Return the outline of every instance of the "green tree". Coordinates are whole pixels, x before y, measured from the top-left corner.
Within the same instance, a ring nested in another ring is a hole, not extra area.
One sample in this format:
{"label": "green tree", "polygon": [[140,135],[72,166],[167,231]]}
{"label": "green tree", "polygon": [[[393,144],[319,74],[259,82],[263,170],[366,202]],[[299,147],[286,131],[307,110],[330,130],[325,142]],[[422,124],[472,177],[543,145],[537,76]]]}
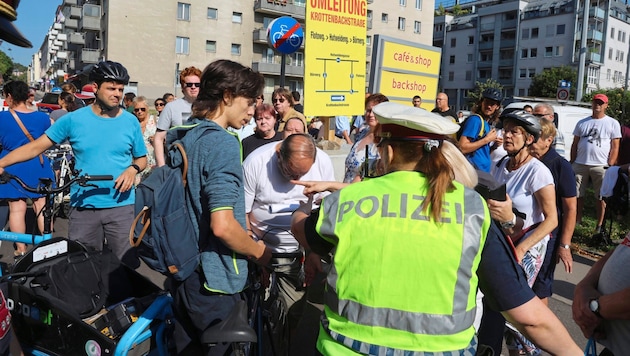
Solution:
{"label": "green tree", "polygon": [[453,6],[452,11],[453,15],[456,16],[464,15],[469,13],[469,10],[462,9],[461,5],[459,4],[457,4]]}
{"label": "green tree", "polygon": [[[560,80],[565,80],[577,85],[577,71],[573,68],[569,66],[562,66],[544,70],[540,73],[535,75],[529,87],[529,96],[556,98],[558,85]],[[572,86],[570,90],[570,95],[575,98],[575,86]]]}
{"label": "green tree", "polygon": [[491,78],[483,82],[475,81],[475,89],[468,94],[469,99],[473,105],[475,103],[481,98],[481,93],[488,88],[495,88],[503,92],[503,86],[497,81]]}
{"label": "green tree", "polygon": [[10,57],[6,55],[3,51],[0,51],[0,73],[5,81],[9,79],[12,73],[12,72],[14,65]]}
{"label": "green tree", "polygon": [[442,6],[441,2],[438,8],[435,12],[435,16],[442,16],[446,14],[446,11],[443,5]]}

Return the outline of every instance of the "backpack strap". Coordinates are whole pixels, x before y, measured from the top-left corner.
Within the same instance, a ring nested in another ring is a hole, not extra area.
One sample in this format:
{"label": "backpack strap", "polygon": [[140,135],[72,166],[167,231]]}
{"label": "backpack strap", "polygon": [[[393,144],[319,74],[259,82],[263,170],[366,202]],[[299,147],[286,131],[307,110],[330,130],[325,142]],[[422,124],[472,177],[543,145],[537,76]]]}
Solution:
{"label": "backpack strap", "polygon": [[[135,217],[131,227],[129,235],[130,245],[133,247],[138,247],[140,244],[147,231],[150,226],[151,222],[150,216],[148,214],[149,207],[144,206],[141,212]],[[140,233],[137,238],[134,238],[134,232],[137,225],[140,219],[143,219],[143,227]]]}
{"label": "backpack strap", "polygon": [[180,142],[176,142],[171,145],[171,147],[175,147],[178,151],[179,149],[182,159],[182,179],[184,187],[186,187],[187,183],[187,179],[188,161],[186,152],[183,146]]}

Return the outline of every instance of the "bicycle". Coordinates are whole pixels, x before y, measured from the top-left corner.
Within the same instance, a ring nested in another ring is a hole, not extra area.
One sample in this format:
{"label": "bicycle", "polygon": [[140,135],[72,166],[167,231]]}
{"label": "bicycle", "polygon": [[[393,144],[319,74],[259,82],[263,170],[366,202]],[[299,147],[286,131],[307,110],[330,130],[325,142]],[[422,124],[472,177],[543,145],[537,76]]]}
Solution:
{"label": "bicycle", "polygon": [[[112,176],[77,175],[55,189],[52,179],[40,179],[39,187],[29,187],[19,178],[5,172],[0,177],[0,184],[15,180],[24,190],[45,196],[44,217],[44,230],[41,235],[0,232],[0,240],[35,244],[34,248],[12,266],[10,273],[1,278],[9,283],[8,305],[12,315],[12,325],[22,349],[28,354],[36,355],[87,354],[92,355],[109,354],[117,356],[131,355],[168,355],[167,327],[172,323],[172,297],[132,269],[119,265],[111,271],[116,273],[116,283],[123,275],[128,285],[120,290],[132,293],[121,297],[121,291],[107,291],[103,305],[111,299],[112,303],[95,315],[88,318],[82,318],[57,303],[50,302],[53,298],[46,294],[47,286],[38,281],[49,275],[56,265],[71,263],[72,259],[85,256],[86,261],[100,251],[90,252],[78,242],[60,238],[52,238],[52,221],[55,195],[67,189],[74,183],[89,187],[89,181],[104,180],[113,180]],[[116,300],[109,297],[117,293]],[[111,324],[102,324],[113,319]],[[110,318],[104,318],[111,313]]]}
{"label": "bicycle", "polygon": [[[287,32],[289,28],[285,25],[280,25],[280,30],[274,33],[272,37],[273,39],[273,43],[277,43]],[[300,39],[296,34],[291,34],[288,39],[289,43],[294,47],[296,47],[300,45],[301,44]]]}
{"label": "bicycle", "polygon": [[[57,186],[62,186],[77,174],[74,170],[74,159],[71,146],[68,144],[61,144],[52,149],[46,151],[45,154],[51,161],[55,172]],[[53,216],[59,216],[65,218],[69,217],[70,207],[70,201],[69,188],[56,194],[54,200]]]}

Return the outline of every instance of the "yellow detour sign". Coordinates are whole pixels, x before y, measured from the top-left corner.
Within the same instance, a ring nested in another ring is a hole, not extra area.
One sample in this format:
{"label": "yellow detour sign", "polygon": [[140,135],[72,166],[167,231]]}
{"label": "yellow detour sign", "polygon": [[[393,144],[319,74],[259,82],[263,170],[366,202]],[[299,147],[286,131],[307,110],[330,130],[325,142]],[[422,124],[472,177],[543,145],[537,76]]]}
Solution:
{"label": "yellow detour sign", "polygon": [[440,69],[441,52],[440,48],[420,44],[384,36],[376,35],[373,44],[374,55],[371,65],[371,71],[369,91],[373,93],[380,92],[387,96],[391,101],[398,102],[411,106],[413,97],[418,94],[422,99],[422,107],[428,110],[434,109],[435,98],[437,94]]}
{"label": "yellow detour sign", "polygon": [[306,5],[305,48],[304,103],[304,115],[311,116],[361,115],[364,111],[366,63],[366,42],[367,0],[308,0]]}

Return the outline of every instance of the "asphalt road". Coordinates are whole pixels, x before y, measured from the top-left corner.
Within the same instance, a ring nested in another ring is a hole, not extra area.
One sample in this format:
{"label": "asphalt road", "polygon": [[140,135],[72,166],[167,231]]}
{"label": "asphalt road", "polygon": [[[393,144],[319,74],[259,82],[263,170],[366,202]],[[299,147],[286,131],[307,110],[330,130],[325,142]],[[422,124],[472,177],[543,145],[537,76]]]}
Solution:
{"label": "asphalt road", "polygon": [[[573,322],[571,308],[573,294],[575,286],[584,276],[588,271],[594,262],[591,259],[576,255],[574,255],[573,273],[569,274],[565,272],[561,265],[558,265],[555,275],[554,290],[554,294],[549,301],[549,307],[559,318],[563,323],[578,345],[584,348],[588,339],[584,338],[578,326]],[[162,275],[151,270],[143,264],[137,271],[146,276],[156,284],[162,286],[165,279]],[[4,242],[0,244],[0,261],[10,263],[13,259],[13,248],[11,243]],[[54,233],[55,237],[59,236],[63,237],[67,236],[67,220],[58,218],[55,222]],[[502,355],[508,355],[507,349],[503,348]],[[598,344],[598,351],[604,350],[602,346]],[[17,351],[17,344],[11,349]],[[11,352],[14,355],[19,355],[19,352]]]}

